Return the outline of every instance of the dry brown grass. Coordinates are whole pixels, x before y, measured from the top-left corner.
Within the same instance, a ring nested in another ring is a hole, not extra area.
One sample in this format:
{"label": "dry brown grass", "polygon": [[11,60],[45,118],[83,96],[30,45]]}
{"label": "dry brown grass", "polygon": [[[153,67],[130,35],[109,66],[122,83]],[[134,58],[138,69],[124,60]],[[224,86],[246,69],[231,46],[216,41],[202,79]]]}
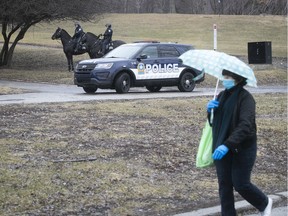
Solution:
{"label": "dry brown grass", "polygon": [[[175,212],[186,211],[216,204],[218,200],[217,183],[214,169],[195,169],[195,157],[202,127],[205,121],[205,108],[208,98],[202,97],[181,99],[158,99],[123,101],[103,101],[56,104],[18,105],[1,106],[0,168],[1,176],[0,199],[1,207],[0,214],[7,215],[25,214],[38,215],[92,215],[98,213],[102,215],[108,212],[112,215],[171,215]],[[287,117],[286,94],[256,95],[257,107],[258,138],[258,158],[253,174],[253,181],[268,194],[286,190],[287,175]]]}
{"label": "dry brown grass", "polygon": [[[257,41],[272,41],[272,49],[273,56],[280,57],[287,57],[287,21],[285,16],[247,16],[205,15],[171,14],[106,14],[103,19],[96,23],[81,23],[85,31],[99,34],[105,32],[105,23],[111,23],[114,31],[114,39],[118,39],[130,42],[141,40],[156,40],[170,42],[188,43],[202,49],[213,49],[213,24],[217,24],[218,28],[218,50],[226,52],[230,54],[239,55],[247,55],[247,43]],[[72,35],[74,31],[74,23],[70,21],[66,22],[43,23],[31,28],[27,33],[23,41],[25,43],[35,43],[49,45],[59,45],[50,39],[58,26],[66,29]]]}

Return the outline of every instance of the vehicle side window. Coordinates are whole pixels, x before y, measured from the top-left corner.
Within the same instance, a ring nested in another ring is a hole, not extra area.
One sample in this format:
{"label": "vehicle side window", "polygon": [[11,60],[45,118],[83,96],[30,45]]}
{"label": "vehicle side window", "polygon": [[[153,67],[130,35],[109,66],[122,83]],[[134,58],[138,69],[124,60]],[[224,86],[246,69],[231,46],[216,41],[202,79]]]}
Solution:
{"label": "vehicle side window", "polygon": [[180,55],[180,54],[175,47],[171,46],[160,46],[159,51],[159,57],[179,57]]}
{"label": "vehicle side window", "polygon": [[144,48],[140,54],[141,55],[145,54],[146,56],[147,54],[147,58],[158,58],[158,55],[157,46],[149,46],[145,48]]}

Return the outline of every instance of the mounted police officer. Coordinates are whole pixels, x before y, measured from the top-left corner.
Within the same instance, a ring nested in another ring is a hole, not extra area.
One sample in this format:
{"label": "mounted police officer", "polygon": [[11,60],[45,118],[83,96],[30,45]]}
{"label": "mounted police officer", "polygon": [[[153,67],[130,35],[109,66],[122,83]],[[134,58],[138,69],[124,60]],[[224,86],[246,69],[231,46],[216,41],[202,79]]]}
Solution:
{"label": "mounted police officer", "polygon": [[108,45],[112,40],[113,31],[111,27],[112,27],[111,24],[106,24],[105,27],[107,27],[107,28],[103,36],[104,36],[102,43],[102,48],[100,54],[104,55],[106,53],[106,49]]}
{"label": "mounted police officer", "polygon": [[82,38],[85,34],[85,33],[82,28],[77,22],[75,25],[75,32],[72,38],[72,40],[74,44],[73,49],[74,47],[74,52],[77,52],[81,45],[80,46],[80,42]]}

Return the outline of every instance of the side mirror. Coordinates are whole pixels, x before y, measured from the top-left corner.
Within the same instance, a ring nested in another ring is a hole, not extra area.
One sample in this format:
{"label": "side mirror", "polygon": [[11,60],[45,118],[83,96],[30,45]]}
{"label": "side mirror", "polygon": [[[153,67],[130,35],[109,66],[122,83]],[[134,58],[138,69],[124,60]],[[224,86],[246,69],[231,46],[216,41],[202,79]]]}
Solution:
{"label": "side mirror", "polygon": [[137,61],[140,62],[141,62],[142,59],[147,59],[149,57],[145,54],[141,54],[140,57],[137,58]]}
{"label": "side mirror", "polygon": [[140,57],[140,59],[147,59],[149,57],[145,54],[141,54]]}

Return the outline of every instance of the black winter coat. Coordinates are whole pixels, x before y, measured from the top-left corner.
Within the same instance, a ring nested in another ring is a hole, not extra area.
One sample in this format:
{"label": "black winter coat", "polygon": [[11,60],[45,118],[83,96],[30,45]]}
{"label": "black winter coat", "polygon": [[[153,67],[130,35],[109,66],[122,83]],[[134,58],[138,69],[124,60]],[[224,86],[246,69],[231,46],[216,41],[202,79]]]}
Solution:
{"label": "black winter coat", "polygon": [[[212,124],[213,138],[213,153],[216,148],[222,144],[226,145],[233,153],[237,153],[246,148],[252,145],[256,145],[257,136],[256,133],[256,126],[255,119],[256,111],[255,101],[252,95],[245,89],[241,86],[236,86],[231,89],[222,91],[218,96],[219,106],[214,112],[214,119]],[[228,113],[231,113],[230,117],[227,120]],[[231,101],[232,96],[233,94],[235,99]],[[211,115],[207,114],[210,121]],[[230,99],[230,105],[229,102],[229,97]]]}

